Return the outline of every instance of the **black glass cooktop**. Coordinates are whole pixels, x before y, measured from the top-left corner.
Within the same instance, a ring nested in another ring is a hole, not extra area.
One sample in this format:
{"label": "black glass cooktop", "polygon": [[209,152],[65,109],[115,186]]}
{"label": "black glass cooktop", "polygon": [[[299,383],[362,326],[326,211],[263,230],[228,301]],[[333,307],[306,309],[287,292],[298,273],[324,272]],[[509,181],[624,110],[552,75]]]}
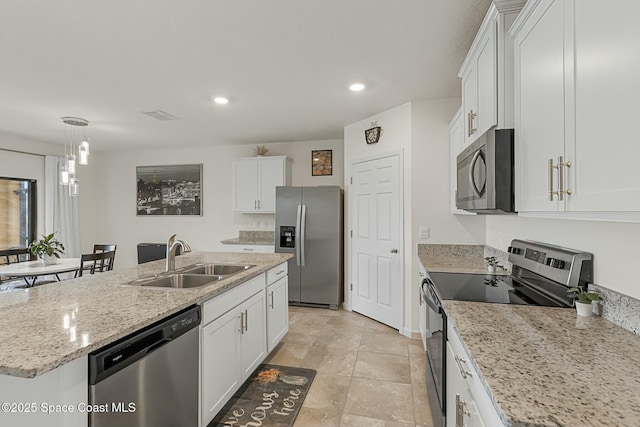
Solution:
{"label": "black glass cooktop", "polygon": [[508,304],[531,305],[558,307],[566,307],[570,305],[556,298],[546,295],[527,285],[512,276],[504,275],[476,274],[450,273],[429,273],[437,292],[438,296],[441,300],[452,300]]}

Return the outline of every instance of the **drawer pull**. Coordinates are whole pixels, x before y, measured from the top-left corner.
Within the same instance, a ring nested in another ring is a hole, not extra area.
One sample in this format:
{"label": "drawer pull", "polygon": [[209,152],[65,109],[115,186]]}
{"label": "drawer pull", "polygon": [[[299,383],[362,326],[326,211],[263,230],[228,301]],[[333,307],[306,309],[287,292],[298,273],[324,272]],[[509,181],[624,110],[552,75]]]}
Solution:
{"label": "drawer pull", "polygon": [[277,272],[276,271],[276,275],[279,275],[284,273],[285,272],[284,268],[283,270],[281,270]]}
{"label": "drawer pull", "polygon": [[472,375],[471,371],[465,369],[462,365],[462,363],[467,364],[466,360],[455,355],[454,358],[463,378],[471,377]]}

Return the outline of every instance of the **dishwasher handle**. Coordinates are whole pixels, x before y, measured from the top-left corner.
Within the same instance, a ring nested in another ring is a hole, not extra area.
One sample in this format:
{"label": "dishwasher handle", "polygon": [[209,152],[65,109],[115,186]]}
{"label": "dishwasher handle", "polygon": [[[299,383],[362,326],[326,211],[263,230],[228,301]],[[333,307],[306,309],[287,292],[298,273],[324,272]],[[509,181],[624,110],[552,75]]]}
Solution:
{"label": "dishwasher handle", "polygon": [[201,319],[200,306],[194,306],[168,318],[156,323],[89,354],[89,382],[92,386],[121,370],[152,352],[162,347],[200,324]]}

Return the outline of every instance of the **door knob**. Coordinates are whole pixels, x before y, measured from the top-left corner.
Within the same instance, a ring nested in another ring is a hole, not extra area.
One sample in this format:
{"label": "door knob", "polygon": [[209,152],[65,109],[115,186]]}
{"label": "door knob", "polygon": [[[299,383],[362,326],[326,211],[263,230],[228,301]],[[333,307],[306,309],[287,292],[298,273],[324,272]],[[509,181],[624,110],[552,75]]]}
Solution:
{"label": "door knob", "polygon": [[390,253],[394,253],[394,254],[398,253],[398,249],[394,248],[390,250]]}

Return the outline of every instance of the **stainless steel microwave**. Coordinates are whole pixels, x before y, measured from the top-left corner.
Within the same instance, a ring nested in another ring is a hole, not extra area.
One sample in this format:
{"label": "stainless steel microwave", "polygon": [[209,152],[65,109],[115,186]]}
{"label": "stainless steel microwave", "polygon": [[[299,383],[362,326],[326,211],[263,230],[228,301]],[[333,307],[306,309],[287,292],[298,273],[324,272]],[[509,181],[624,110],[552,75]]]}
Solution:
{"label": "stainless steel microwave", "polygon": [[500,130],[491,130],[468,147],[457,156],[457,180],[456,203],[457,208],[479,213],[488,214],[514,213],[514,129],[502,129]]}

